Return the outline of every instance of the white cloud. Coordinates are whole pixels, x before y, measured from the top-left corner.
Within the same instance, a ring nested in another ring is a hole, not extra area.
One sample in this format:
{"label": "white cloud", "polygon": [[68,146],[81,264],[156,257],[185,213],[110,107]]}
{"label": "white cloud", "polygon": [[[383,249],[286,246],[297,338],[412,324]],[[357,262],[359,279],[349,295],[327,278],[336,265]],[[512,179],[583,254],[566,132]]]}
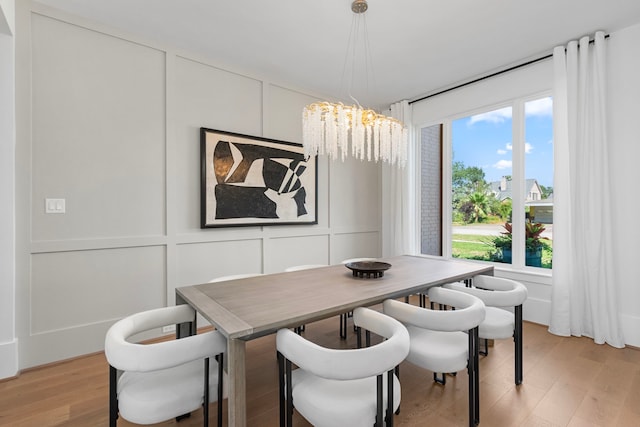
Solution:
{"label": "white cloud", "polygon": [[497,154],[502,155],[503,155],[507,154],[507,150],[499,149],[497,150]]}
{"label": "white cloud", "polygon": [[501,123],[508,119],[511,119],[512,115],[512,111],[511,107],[506,107],[501,109],[488,112],[472,116],[471,116],[468,124],[471,125],[478,122]]}
{"label": "white cloud", "polygon": [[551,97],[548,97],[525,103],[525,116],[551,116],[553,110],[552,106],[552,101]]}
{"label": "white cloud", "polygon": [[[530,153],[533,149],[534,147],[529,143],[525,143],[525,153]],[[513,149],[513,145],[510,143],[505,144],[506,150],[512,151]],[[506,151],[498,149],[498,154],[506,154]]]}
{"label": "white cloud", "polygon": [[512,161],[508,160],[500,160],[492,166],[495,168],[498,169],[507,169],[512,167]]}
{"label": "white cloud", "polygon": [[533,146],[529,143],[525,143],[525,153],[529,153],[533,150]]}
{"label": "white cloud", "polygon": [[[467,125],[472,125],[479,122],[498,123],[503,123],[504,121],[512,118],[512,111],[511,107],[507,107],[496,110],[471,116]],[[525,103],[525,116],[551,116],[553,111],[553,105],[551,96],[537,100],[531,101]]]}

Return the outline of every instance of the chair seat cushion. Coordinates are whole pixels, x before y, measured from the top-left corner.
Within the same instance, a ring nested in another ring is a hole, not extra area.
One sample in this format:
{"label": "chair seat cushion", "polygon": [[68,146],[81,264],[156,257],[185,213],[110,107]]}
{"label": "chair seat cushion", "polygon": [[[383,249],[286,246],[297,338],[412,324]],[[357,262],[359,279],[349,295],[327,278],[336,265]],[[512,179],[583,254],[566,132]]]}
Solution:
{"label": "chair seat cushion", "polygon": [[424,329],[410,325],[406,327],[410,336],[410,349],[409,354],[406,360],[425,369],[438,373],[448,373],[460,371],[467,367],[468,353],[468,335],[463,332],[443,332]]}
{"label": "chair seat cushion", "polygon": [[[173,368],[148,372],[124,372],[118,380],[118,406],[120,414],[124,419],[137,424],[150,424],[163,421],[194,411],[202,406],[204,394],[204,360],[197,360]],[[210,401],[217,401],[218,371],[217,362],[211,356],[209,373]]]}
{"label": "chair seat cushion", "polygon": [[515,322],[514,314],[509,311],[500,308],[492,307],[485,307],[486,314],[485,319],[479,326],[479,337],[486,339],[504,339],[512,337],[514,332]]}
{"label": "chair seat cushion", "polygon": [[[313,425],[319,427],[325,426],[329,427],[342,426],[354,427],[359,426],[371,426],[375,424],[376,406],[376,377],[345,381],[325,379],[314,375],[302,369],[297,369],[292,372],[292,393],[294,406],[299,413]],[[394,411],[399,407],[401,396],[400,382],[394,374],[394,389],[393,393]],[[387,375],[383,373],[383,414],[387,406]]]}

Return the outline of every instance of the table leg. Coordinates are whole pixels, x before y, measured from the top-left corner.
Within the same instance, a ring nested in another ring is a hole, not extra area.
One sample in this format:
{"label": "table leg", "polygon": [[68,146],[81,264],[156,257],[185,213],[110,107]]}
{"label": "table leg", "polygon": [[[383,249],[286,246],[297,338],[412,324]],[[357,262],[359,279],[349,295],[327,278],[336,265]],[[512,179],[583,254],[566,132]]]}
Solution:
{"label": "table leg", "polygon": [[238,339],[228,339],[228,377],[229,385],[228,406],[229,426],[242,427],[246,427],[246,377],[245,352],[246,342]]}

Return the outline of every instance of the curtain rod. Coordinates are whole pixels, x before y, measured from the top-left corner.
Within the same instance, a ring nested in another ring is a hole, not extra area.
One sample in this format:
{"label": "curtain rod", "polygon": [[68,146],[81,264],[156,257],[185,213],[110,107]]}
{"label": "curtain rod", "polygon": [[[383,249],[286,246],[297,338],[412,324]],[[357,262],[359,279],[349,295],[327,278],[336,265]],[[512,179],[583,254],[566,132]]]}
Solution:
{"label": "curtain rod", "polygon": [[[409,106],[410,105],[417,102],[461,88],[484,80],[490,78],[533,64],[553,57],[553,53],[548,54],[505,69],[490,74],[455,86],[453,87],[441,90],[435,93],[430,94],[409,102]],[[609,38],[610,34],[605,34],[604,38],[606,39]],[[594,43],[594,39],[589,41],[590,44]]]}

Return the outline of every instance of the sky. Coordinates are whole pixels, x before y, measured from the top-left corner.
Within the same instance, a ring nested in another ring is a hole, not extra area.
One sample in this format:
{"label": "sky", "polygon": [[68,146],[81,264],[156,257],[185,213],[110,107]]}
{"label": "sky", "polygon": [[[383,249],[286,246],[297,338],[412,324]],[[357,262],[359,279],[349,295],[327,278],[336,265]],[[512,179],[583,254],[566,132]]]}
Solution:
{"label": "sky", "polygon": [[[499,181],[503,175],[512,175],[512,107],[508,107],[455,120],[452,124],[453,160],[463,162],[465,166],[477,166],[483,168],[486,182]],[[537,179],[539,184],[549,187],[553,187],[553,144],[552,121],[552,99],[547,97],[525,103],[525,178],[530,179]]]}

